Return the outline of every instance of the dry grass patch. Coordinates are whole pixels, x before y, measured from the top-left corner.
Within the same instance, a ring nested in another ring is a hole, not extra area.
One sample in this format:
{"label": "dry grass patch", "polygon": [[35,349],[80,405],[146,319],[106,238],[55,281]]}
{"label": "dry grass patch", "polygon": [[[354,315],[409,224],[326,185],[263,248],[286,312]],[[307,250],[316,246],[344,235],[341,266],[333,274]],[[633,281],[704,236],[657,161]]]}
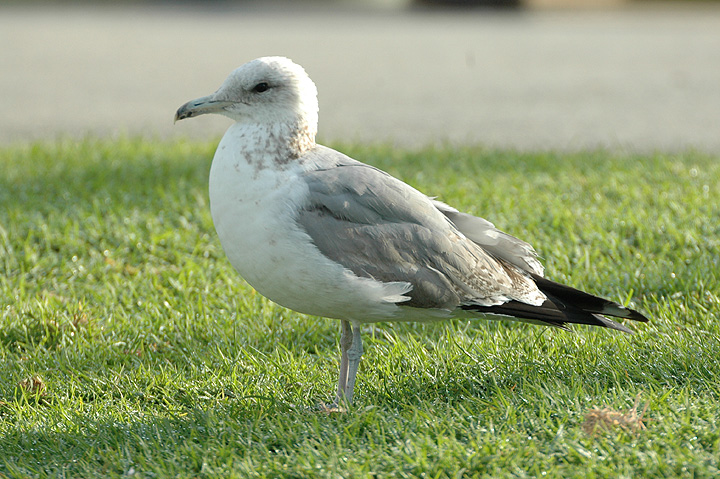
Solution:
{"label": "dry grass patch", "polygon": [[620,428],[630,431],[635,432],[646,429],[644,416],[648,406],[647,402],[640,413],[638,415],[638,409],[640,402],[640,397],[638,396],[635,401],[634,406],[626,412],[617,411],[607,407],[600,409],[596,408],[592,409],[586,414],[584,422],[582,426],[584,432],[592,436],[597,430],[608,431]]}

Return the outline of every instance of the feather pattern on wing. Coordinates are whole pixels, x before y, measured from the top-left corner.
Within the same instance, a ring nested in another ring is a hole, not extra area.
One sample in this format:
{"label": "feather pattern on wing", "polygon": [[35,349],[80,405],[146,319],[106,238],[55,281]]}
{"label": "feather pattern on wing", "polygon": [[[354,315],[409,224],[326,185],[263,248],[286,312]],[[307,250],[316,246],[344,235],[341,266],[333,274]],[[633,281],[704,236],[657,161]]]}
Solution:
{"label": "feather pattern on wing", "polygon": [[[383,281],[404,281],[413,285],[413,290],[407,294],[411,299],[402,305],[424,308],[456,309],[462,302],[488,306],[514,300],[539,305],[546,299],[525,272],[509,262],[499,261],[461,233],[431,199],[404,183],[381,171],[335,152],[333,164],[315,165],[304,174],[310,193],[308,202],[298,214],[297,220],[323,254],[360,276]],[[323,149],[325,160],[332,150]]]}
{"label": "feather pattern on wing", "polygon": [[495,257],[508,262],[527,272],[543,276],[544,268],[537,258],[537,254],[531,245],[498,229],[490,222],[482,218],[460,212],[454,208],[434,199],[433,203],[463,234]]}
{"label": "feather pattern on wing", "polygon": [[430,310],[467,311],[504,316],[560,327],[568,323],[588,324],[629,331],[626,327],[601,315],[647,321],[643,315],[618,304],[543,278],[543,267],[531,245],[499,230],[487,220],[464,213],[429,197],[380,170],[325,147],[319,146],[302,156],[305,167],[304,177],[309,191],[307,203],[298,212],[296,220],[322,254],[359,276],[385,282],[409,283],[413,288],[405,295],[411,298],[401,306]]}

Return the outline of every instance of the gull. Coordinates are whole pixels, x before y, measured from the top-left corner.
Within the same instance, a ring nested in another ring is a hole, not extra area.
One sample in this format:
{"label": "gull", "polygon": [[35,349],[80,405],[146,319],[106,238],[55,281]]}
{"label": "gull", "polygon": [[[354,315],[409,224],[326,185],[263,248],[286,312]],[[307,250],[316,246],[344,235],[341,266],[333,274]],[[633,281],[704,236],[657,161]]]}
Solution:
{"label": "gull", "polygon": [[631,333],[627,327],[605,316],[647,322],[645,315],[619,304],[544,278],[544,270],[532,245],[499,230],[487,220],[464,213],[421,192],[385,172],[316,143],[318,107],[316,86],[301,66],[284,57],[262,57],[249,62],[234,70],[215,93],[185,103],[176,112],[175,121],[211,113],[220,114],[234,120],[217,147],[208,177],[211,214],[219,239],[232,266],[254,289],[271,300],[297,312],[341,320],[341,362],[336,396],[330,410],[343,410],[352,404],[357,371],[363,351],[361,325],[383,321],[420,321],[475,317],[509,318],[567,329],[566,323],[589,324]]}

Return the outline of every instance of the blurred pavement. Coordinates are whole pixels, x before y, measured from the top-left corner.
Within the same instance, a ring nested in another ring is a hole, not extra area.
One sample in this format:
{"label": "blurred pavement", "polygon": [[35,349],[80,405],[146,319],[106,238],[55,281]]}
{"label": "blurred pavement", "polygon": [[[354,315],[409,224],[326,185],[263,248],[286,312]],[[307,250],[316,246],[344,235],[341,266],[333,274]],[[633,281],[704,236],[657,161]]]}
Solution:
{"label": "blurred pavement", "polygon": [[153,7],[0,7],[0,99],[5,112],[0,118],[0,143],[21,143],[64,136],[138,134],[153,138],[188,136],[195,138],[218,138],[229,124],[228,119],[205,117],[172,125],[173,113],[185,101],[214,92],[230,71],[251,58],[267,55],[286,55],[304,66],[320,88],[320,140],[390,142],[409,147],[442,142],[473,142],[501,148],[573,150],[598,147],[634,151],[697,149],[720,153],[720,7],[699,3],[682,8],[671,6],[638,6],[607,10],[425,12],[298,9],[294,7],[238,8],[161,5]]}

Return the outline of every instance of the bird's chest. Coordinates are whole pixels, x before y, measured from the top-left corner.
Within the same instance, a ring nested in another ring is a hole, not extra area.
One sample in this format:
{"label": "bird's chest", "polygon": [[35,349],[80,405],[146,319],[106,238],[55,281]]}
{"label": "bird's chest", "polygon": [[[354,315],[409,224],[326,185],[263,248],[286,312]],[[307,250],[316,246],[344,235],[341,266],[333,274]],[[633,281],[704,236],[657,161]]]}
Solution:
{"label": "bird's chest", "polygon": [[241,153],[225,154],[219,148],[212,165],[210,175],[210,202],[213,221],[223,247],[233,266],[250,282],[257,287],[256,283],[271,281],[272,272],[278,265],[290,262],[292,254],[291,242],[298,239],[291,236],[299,234],[295,227],[294,213],[307,195],[307,189],[299,179],[297,173],[283,169],[275,169],[263,163],[264,159],[257,157],[244,157]]}
{"label": "bird's chest", "polygon": [[213,162],[210,175],[210,195],[211,211],[216,230],[224,250],[233,267],[259,292],[273,301],[295,310],[311,314],[330,315],[328,311],[318,308],[315,301],[318,289],[339,297],[336,290],[347,281],[342,268],[323,257],[296,221],[297,212],[307,200],[308,188],[297,169],[255,168],[254,158],[247,159],[234,155],[223,155],[220,148]]}

